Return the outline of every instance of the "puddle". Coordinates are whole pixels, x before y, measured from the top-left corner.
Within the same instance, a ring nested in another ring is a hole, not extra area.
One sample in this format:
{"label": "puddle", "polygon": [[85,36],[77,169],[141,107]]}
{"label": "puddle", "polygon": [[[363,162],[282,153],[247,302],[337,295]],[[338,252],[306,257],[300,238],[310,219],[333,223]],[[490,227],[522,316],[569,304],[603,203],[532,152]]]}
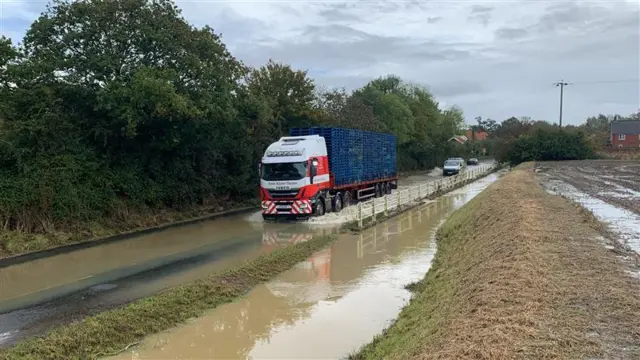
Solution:
{"label": "puddle", "polygon": [[443,196],[430,204],[408,211],[359,234],[344,234],[328,248],[319,252],[269,283],[258,286],[242,299],[222,306],[184,325],[147,338],[139,348],[130,350],[111,359],[166,359],[170,358],[209,359],[265,358],[276,359],[318,359],[341,358],[356,350],[390,325],[412,294],[403,287],[422,278],[429,269],[436,250],[435,231],[449,214],[470,200],[500,176],[493,174],[474,183]]}
{"label": "puddle", "polygon": [[[599,220],[609,224],[612,230],[616,232],[623,245],[640,254],[640,216],[628,210],[617,207],[580,191],[573,186],[562,181],[549,178],[547,190],[551,193],[564,196],[580,204],[592,212]],[[639,199],[640,202],[640,197],[634,197]]]}

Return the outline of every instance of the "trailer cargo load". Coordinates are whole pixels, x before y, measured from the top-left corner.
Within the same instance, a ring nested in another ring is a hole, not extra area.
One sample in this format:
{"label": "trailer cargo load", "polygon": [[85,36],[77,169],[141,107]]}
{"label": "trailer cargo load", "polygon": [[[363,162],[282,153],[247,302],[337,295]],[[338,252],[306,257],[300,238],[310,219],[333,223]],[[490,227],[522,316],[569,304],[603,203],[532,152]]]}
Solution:
{"label": "trailer cargo load", "polygon": [[312,127],[290,129],[290,136],[282,138],[268,147],[260,165],[260,194],[262,201],[262,213],[265,218],[296,217],[302,218],[314,215],[320,216],[329,211],[337,212],[354,202],[374,196],[380,196],[390,193],[393,188],[397,187],[397,172],[396,137],[392,135],[352,129]]}

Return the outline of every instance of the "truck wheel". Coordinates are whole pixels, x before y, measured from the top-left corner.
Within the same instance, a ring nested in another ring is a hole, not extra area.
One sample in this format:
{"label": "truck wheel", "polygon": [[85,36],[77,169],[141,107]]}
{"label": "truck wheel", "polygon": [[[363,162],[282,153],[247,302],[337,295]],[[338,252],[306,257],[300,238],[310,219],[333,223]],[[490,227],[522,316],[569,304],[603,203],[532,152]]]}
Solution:
{"label": "truck wheel", "polygon": [[338,213],[342,210],[343,206],[342,194],[336,194],[334,198],[333,205],[333,212]]}
{"label": "truck wheel", "polygon": [[325,210],[324,199],[320,198],[319,198],[316,203],[315,211],[314,212],[316,216],[322,216],[325,214]]}
{"label": "truck wheel", "polygon": [[392,193],[391,184],[389,183],[385,183],[385,193],[386,195],[390,195]]}
{"label": "truck wheel", "polygon": [[351,205],[352,203],[351,191],[346,191],[343,196],[343,208],[345,208]]}
{"label": "truck wheel", "polygon": [[377,198],[381,197],[381,193],[382,193],[380,184],[376,184],[375,187],[375,197]]}

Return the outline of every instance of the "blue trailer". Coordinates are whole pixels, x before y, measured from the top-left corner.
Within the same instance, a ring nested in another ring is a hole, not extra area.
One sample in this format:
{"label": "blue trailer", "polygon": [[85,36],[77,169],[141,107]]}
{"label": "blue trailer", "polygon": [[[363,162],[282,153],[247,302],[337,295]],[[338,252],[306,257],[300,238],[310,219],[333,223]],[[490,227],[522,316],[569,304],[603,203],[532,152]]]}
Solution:
{"label": "blue trailer", "polygon": [[351,203],[372,197],[378,197],[391,193],[392,189],[397,188],[397,138],[392,135],[354,129],[324,127],[290,128],[290,136],[282,138],[268,147],[262,160],[260,169],[262,210],[264,218],[320,216],[329,211],[338,212]]}
{"label": "blue trailer", "polygon": [[312,127],[310,128],[290,128],[290,137],[298,136],[319,135],[325,139],[330,170],[333,175],[335,188],[346,187],[358,184],[378,181],[382,179],[397,178],[397,160],[396,155],[397,141],[394,135],[366,131],[355,129]]}

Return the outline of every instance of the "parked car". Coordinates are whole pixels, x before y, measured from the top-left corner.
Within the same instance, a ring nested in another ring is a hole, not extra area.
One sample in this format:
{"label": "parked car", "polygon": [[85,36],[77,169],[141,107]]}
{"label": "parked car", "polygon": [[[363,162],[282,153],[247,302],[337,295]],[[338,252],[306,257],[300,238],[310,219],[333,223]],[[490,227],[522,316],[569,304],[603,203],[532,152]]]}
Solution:
{"label": "parked car", "polygon": [[467,165],[477,165],[479,164],[479,160],[476,158],[470,158],[469,160],[468,158]]}
{"label": "parked car", "polygon": [[465,163],[461,160],[455,159],[449,159],[445,161],[443,168],[443,176],[459,174],[462,169]]}

